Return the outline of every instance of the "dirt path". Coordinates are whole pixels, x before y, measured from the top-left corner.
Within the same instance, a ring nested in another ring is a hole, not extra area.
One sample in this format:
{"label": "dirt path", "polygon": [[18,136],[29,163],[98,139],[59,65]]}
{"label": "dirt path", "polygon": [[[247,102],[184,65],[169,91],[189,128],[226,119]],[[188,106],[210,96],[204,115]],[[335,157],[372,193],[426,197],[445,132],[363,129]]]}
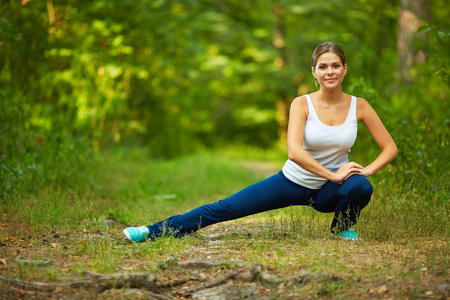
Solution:
{"label": "dirt path", "polygon": [[[94,245],[106,239],[119,247],[133,248],[122,237],[119,229],[112,229],[110,233],[98,232],[80,234],[74,233],[54,233],[50,236],[42,237],[40,245],[29,245],[26,240],[3,239],[0,244],[0,299],[169,299],[329,299],[333,298],[354,299],[450,299],[450,283],[448,274],[438,268],[439,259],[449,259],[436,256],[436,268],[429,267],[427,253],[407,250],[398,245],[383,243],[371,243],[369,248],[365,243],[351,243],[321,238],[309,241],[318,245],[300,247],[294,242],[283,243],[283,248],[277,248],[281,237],[267,234],[267,225],[257,220],[245,219],[245,221],[219,224],[202,230],[194,238],[195,244],[152,263],[138,256],[125,257],[112,272],[101,274],[90,270],[88,257],[74,253],[80,250],[79,245],[90,239]],[[411,260],[423,262],[423,268],[408,270],[407,255],[416,254]],[[74,266],[82,266],[84,260],[87,264],[80,272],[74,272]],[[151,272],[146,271],[149,264],[158,266]],[[68,251],[51,251],[59,247],[66,247]],[[338,267],[326,268],[329,262],[335,263]],[[259,253],[253,253],[264,245],[269,245]],[[286,262],[286,256],[292,256],[293,263]],[[144,243],[143,247],[152,247]],[[403,274],[403,278],[395,274]],[[325,263],[318,263],[320,259]]]}

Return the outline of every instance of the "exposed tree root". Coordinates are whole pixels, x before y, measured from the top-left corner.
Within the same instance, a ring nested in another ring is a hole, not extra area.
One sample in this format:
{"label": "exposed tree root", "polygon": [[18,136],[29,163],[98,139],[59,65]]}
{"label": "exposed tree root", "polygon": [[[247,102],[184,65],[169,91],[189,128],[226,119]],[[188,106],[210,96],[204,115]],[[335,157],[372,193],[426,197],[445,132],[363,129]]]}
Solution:
{"label": "exposed tree root", "polygon": [[54,283],[49,283],[30,281],[23,280],[15,278],[8,278],[0,276],[0,282],[7,284],[26,290],[31,290],[35,291],[44,290],[48,290],[60,287],[83,288],[92,287],[93,283],[91,278],[83,278],[78,280],[74,280],[62,282]]}
{"label": "exposed tree root", "polygon": [[86,272],[85,274],[91,277],[96,284],[98,292],[102,292],[109,289],[118,289],[126,287],[129,288],[143,288],[150,291],[157,291],[157,281],[155,276],[151,274],[147,273],[124,273],[106,274],[102,274],[90,272]]}
{"label": "exposed tree root", "polygon": [[228,272],[227,274],[219,278],[212,280],[207,281],[197,285],[193,287],[186,288],[182,288],[178,291],[176,292],[180,295],[185,295],[183,296],[189,295],[195,292],[213,287],[226,283],[229,279],[234,279],[238,273],[239,272]]}
{"label": "exposed tree root", "polygon": [[[152,297],[163,300],[174,299],[160,294],[161,293],[166,293],[170,288],[170,292],[183,297],[191,295],[196,292],[225,284],[230,280],[245,282],[257,282],[268,284],[278,284],[282,282],[296,284],[308,282],[313,279],[328,280],[336,281],[340,279],[328,273],[318,274],[305,274],[293,276],[285,276],[275,275],[268,272],[259,264],[253,264],[250,268],[237,270],[229,269],[222,276],[207,280],[193,286],[179,286],[199,280],[195,278],[177,279],[166,281],[158,281],[155,275],[147,273],[126,273],[104,274],[89,272],[84,273],[87,277],[77,280],[46,283],[42,282],[28,281],[15,278],[8,278],[0,276],[0,282],[25,290],[40,291],[45,291],[52,290],[63,287],[68,287],[77,289],[82,288],[95,288],[98,293],[102,293],[108,290],[117,289],[141,289],[146,291]],[[191,269],[222,267],[227,264],[222,261],[218,261],[200,262],[193,261],[189,262],[175,263],[187,269]]]}

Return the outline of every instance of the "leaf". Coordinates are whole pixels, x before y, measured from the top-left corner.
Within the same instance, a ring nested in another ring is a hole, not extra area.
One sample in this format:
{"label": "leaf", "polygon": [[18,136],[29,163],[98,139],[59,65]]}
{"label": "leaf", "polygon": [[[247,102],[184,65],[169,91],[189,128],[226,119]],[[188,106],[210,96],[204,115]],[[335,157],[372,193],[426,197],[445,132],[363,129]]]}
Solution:
{"label": "leaf", "polygon": [[375,292],[379,294],[383,294],[387,292],[388,292],[388,290],[387,286],[383,284],[384,285],[378,286],[380,287],[375,288]]}
{"label": "leaf", "polygon": [[14,242],[18,241],[18,239],[14,237],[6,237],[8,238],[4,238],[0,239],[0,242]]}

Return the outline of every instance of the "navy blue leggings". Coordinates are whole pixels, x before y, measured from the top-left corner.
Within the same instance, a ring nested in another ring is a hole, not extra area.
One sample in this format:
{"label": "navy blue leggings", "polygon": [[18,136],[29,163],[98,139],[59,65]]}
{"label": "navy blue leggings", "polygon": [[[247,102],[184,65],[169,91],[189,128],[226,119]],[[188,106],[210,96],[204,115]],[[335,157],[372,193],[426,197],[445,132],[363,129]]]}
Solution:
{"label": "navy blue leggings", "polygon": [[331,227],[332,232],[345,230],[356,223],[360,212],[370,201],[373,189],[369,181],[363,175],[353,175],[341,184],[328,181],[321,189],[317,190],[306,188],[291,181],[281,172],[246,188],[229,197],[214,203],[201,206],[181,215],[176,215],[149,226],[151,239],[155,239],[164,234],[172,234],[176,236],[183,236],[215,223],[236,219],[250,215],[294,205],[310,205],[319,212],[335,212]]}

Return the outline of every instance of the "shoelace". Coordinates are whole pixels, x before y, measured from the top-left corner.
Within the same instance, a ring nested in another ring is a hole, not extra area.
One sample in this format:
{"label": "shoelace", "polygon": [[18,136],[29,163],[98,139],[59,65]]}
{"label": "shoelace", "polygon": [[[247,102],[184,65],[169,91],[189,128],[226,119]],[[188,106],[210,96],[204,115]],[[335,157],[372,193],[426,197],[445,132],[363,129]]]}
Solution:
{"label": "shoelace", "polygon": [[149,231],[148,230],[146,227],[138,227],[137,230],[138,230],[140,234],[145,234]]}
{"label": "shoelace", "polygon": [[145,227],[139,227],[136,229],[140,232],[138,233],[147,233],[147,230],[149,230]]}

